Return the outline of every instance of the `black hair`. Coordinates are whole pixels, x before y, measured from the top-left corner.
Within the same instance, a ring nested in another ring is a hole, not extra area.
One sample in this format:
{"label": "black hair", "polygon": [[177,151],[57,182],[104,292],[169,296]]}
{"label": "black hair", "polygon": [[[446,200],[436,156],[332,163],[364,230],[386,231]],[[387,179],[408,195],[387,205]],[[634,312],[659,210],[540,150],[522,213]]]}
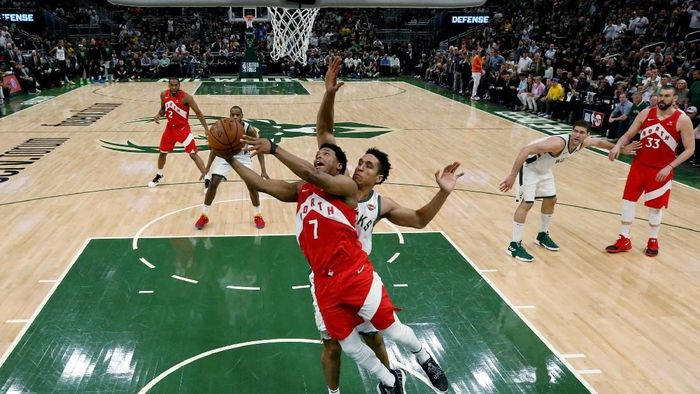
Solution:
{"label": "black hair", "polygon": [[168,81],[169,83],[173,81],[177,81],[179,84],[180,80],[179,79],[175,77],[170,77]]}
{"label": "black hair", "polygon": [[366,154],[370,154],[376,157],[379,162],[379,174],[383,176],[382,181],[378,183],[380,184],[387,180],[390,172],[391,166],[388,155],[384,152],[376,148],[371,148],[366,151]]}
{"label": "black hair", "polygon": [[234,109],[237,109],[241,111],[242,112],[243,112],[242,108],[240,106],[236,105],[235,105],[231,107],[230,110],[230,111]]}
{"label": "black hair", "polygon": [[339,173],[343,175],[346,171],[348,159],[345,153],[338,145],[329,143],[323,143],[319,148],[319,149],[327,148],[333,151],[335,155],[337,160],[341,165]]}
{"label": "black hair", "polygon": [[584,120],[577,120],[573,125],[574,128],[579,127],[584,127],[588,133],[589,132],[590,132],[591,125],[586,121]]}

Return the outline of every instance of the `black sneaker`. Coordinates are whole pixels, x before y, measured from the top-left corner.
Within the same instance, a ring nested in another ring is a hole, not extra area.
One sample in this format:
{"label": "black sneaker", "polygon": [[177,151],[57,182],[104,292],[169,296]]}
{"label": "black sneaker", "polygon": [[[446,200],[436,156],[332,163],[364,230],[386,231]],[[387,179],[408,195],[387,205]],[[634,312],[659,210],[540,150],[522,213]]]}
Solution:
{"label": "black sneaker", "polygon": [[210,179],[206,179],[205,177],[204,184],[204,188],[205,190],[208,189],[211,181]]}
{"label": "black sneaker", "polygon": [[378,394],[401,394],[405,393],[405,381],[404,372],[400,369],[394,369],[389,371],[396,377],[396,381],[393,387],[386,386],[381,383],[378,384],[377,388]]}
{"label": "black sneaker", "polygon": [[442,392],[446,392],[448,388],[448,382],[445,374],[441,367],[436,363],[431,356],[426,362],[420,364],[422,368],[435,388]]}
{"label": "black sneaker", "polygon": [[164,178],[164,176],[160,174],[157,174],[153,179],[150,183],[149,181],[148,187],[152,188],[157,186]]}

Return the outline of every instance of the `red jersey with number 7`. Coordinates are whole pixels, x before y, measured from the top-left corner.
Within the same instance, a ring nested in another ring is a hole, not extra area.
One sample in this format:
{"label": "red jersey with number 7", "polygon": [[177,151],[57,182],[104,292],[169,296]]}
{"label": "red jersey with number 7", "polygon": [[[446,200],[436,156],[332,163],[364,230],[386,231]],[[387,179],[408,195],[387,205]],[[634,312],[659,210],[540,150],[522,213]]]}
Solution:
{"label": "red jersey with number 7", "polygon": [[181,128],[189,125],[189,112],[190,108],[189,105],[183,103],[185,96],[185,91],[179,90],[175,96],[171,95],[170,89],[167,89],[163,97],[163,101],[165,108],[165,116],[167,117],[168,121],[167,127],[172,128]]}
{"label": "red jersey with number 7", "polygon": [[346,204],[342,197],[335,196],[310,183],[303,183],[298,193],[298,201],[296,217],[296,233],[298,242],[303,253],[310,265],[315,277],[332,276],[343,271],[361,269],[368,261],[366,253],[362,249],[355,226],[356,216],[355,209]]}
{"label": "red jersey with number 7", "polygon": [[658,108],[655,107],[650,109],[640,128],[640,141],[643,145],[637,151],[634,161],[655,168],[663,168],[672,162],[676,157],[676,150],[681,140],[681,135],[678,126],[678,120],[683,115],[683,111],[676,109],[671,116],[661,120],[657,118]]}

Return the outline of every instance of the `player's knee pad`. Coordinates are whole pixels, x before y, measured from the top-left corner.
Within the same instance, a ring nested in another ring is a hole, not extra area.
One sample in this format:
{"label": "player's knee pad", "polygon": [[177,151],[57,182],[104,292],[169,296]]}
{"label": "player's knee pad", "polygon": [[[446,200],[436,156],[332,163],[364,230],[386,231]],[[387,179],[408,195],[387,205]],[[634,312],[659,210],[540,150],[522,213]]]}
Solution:
{"label": "player's knee pad", "polygon": [[635,210],[635,202],[625,200],[623,198],[621,212],[621,216],[622,222],[631,222],[634,220]]}
{"label": "player's knee pad", "polygon": [[649,218],[648,220],[650,225],[656,227],[656,226],[660,226],[662,219],[662,211],[661,209],[653,208],[649,208]]}

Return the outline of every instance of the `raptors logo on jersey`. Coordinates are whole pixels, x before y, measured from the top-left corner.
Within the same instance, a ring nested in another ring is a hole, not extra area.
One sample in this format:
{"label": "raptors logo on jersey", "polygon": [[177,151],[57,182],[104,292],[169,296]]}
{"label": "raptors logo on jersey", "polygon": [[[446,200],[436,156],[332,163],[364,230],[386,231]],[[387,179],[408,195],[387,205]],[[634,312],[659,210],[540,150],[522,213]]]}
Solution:
{"label": "raptors logo on jersey", "polygon": [[168,120],[168,127],[180,127],[189,126],[189,105],[183,103],[185,92],[180,89],[175,96],[172,95],[169,89],[165,91],[163,99],[165,110],[165,115]]}
{"label": "raptors logo on jersey", "polygon": [[356,220],[355,210],[346,204],[342,198],[333,195],[310,183],[304,183],[299,191],[296,218],[296,233],[298,242],[316,277],[323,276],[332,276],[336,273],[360,268],[368,262],[366,253],[362,250],[354,224]]}
{"label": "raptors logo on jersey", "polygon": [[640,141],[642,145],[638,151],[635,160],[650,167],[657,168],[663,168],[673,161],[676,157],[676,152],[680,139],[680,131],[678,127],[678,120],[683,113],[681,110],[675,110],[672,115],[660,121],[657,116],[657,108],[651,108],[640,129]]}

